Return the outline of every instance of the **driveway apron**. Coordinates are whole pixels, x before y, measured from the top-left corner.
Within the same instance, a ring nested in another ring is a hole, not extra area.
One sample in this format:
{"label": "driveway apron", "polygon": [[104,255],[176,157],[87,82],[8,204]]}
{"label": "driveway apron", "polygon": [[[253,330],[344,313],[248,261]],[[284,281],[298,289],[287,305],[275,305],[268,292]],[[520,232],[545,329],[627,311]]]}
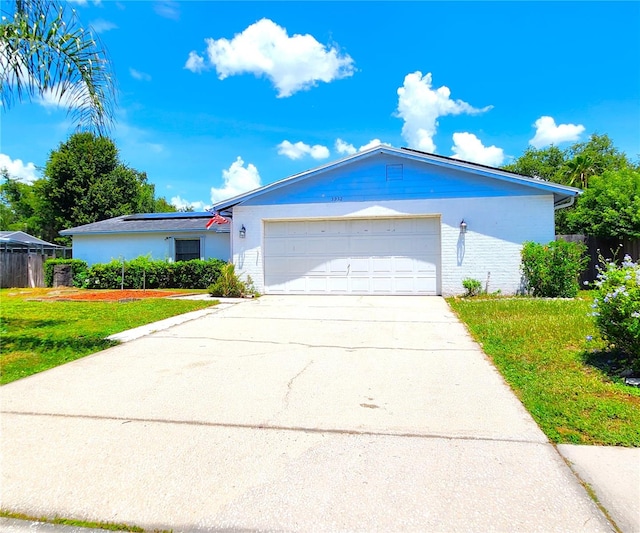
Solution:
{"label": "driveway apron", "polygon": [[1,508],[36,516],[57,516],[181,531],[613,531],[612,527],[441,297],[317,296],[268,296],[238,304],[0,388],[1,422]]}

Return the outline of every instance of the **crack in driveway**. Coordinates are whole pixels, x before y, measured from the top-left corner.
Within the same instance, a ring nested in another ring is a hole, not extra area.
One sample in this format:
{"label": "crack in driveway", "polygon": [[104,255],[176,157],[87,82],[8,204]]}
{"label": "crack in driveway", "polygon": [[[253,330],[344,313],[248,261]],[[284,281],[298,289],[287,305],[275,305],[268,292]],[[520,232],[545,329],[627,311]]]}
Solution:
{"label": "crack in driveway", "polygon": [[289,407],[289,397],[292,391],[294,381],[307,370],[314,361],[310,360],[301,370],[288,381],[287,385],[287,389],[283,398],[283,408],[277,413],[276,417]]}

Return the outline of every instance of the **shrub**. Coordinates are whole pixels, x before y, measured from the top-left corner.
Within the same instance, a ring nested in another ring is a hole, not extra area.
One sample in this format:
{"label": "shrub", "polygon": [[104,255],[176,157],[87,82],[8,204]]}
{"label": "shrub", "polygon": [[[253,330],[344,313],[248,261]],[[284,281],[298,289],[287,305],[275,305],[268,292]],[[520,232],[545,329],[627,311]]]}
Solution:
{"label": "shrub", "polygon": [[586,248],[585,244],[563,241],[553,241],[545,245],[532,242],[524,243],[521,253],[525,292],[537,297],[560,297],[571,298],[576,296],[579,290],[579,277],[588,260],[585,254]]}
{"label": "shrub", "polygon": [[171,263],[165,261],[153,260],[148,256],[141,256],[130,261],[124,261],[124,279],[123,275],[123,261],[114,260],[108,263],[96,264],[89,269],[86,285],[87,288],[104,289],[118,289],[122,286],[127,289],[162,288],[205,289],[219,278],[221,268],[225,265],[224,261],[218,259],[183,261]]}
{"label": "shrub", "polygon": [[629,357],[630,366],[636,371],[640,371],[640,264],[635,264],[627,254],[619,266],[613,261],[600,259],[599,271],[596,282],[596,296],[592,305],[595,321],[602,337],[611,349],[616,350]]}
{"label": "shrub", "polygon": [[216,297],[241,297],[247,293],[247,288],[243,282],[238,277],[235,273],[235,265],[232,263],[227,263],[222,267],[219,278],[208,289],[209,295]]}
{"label": "shrub", "polygon": [[470,278],[466,278],[462,281],[462,285],[465,290],[464,296],[471,297],[480,295],[482,292],[482,283],[478,280]]}
{"label": "shrub", "polygon": [[44,267],[45,284],[48,288],[53,286],[54,271],[55,265],[67,264],[71,265],[73,285],[75,287],[83,287],[88,273],[88,266],[86,262],[78,259],[50,259],[45,262]]}

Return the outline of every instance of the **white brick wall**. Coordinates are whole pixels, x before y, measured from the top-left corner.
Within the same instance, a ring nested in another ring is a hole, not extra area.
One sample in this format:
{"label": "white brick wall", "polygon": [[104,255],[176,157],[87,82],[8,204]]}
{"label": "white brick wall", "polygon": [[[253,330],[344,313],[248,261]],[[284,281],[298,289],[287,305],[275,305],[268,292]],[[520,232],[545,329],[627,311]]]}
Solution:
{"label": "white brick wall", "polygon": [[[264,292],[264,283],[262,253],[264,221],[311,218],[366,217],[384,217],[404,215],[441,215],[441,291],[444,296],[463,293],[462,280],[469,277],[480,280],[484,287],[488,279],[488,291],[493,292],[499,290],[504,294],[513,294],[519,291],[521,281],[520,266],[520,249],[524,241],[548,242],[554,239],[553,195],[530,195],[532,196],[393,201],[370,203],[356,202],[342,203],[253,206],[235,206],[231,233],[233,262],[241,276],[250,275],[258,291]],[[468,231],[463,237],[460,233],[459,224],[463,218],[468,223]],[[247,238],[239,239],[239,229],[244,224]]]}

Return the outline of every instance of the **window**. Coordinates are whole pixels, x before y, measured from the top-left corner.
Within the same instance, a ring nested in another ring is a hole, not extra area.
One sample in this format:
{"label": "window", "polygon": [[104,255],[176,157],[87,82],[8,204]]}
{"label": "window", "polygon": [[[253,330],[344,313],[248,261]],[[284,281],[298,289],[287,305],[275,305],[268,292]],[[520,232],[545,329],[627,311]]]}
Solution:
{"label": "window", "polygon": [[182,240],[175,239],[175,261],[186,261],[201,258],[200,251],[200,239],[180,239]]}

